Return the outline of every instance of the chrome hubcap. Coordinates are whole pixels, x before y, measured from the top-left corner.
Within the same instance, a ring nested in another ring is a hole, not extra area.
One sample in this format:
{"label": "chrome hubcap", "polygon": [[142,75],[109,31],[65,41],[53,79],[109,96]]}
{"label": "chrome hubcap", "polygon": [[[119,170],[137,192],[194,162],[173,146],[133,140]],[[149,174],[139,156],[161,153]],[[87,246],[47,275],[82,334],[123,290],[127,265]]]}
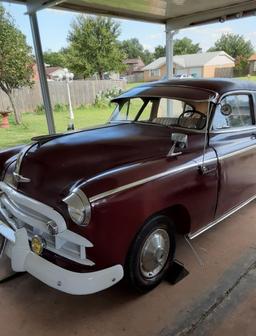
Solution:
{"label": "chrome hubcap", "polygon": [[142,274],[145,278],[153,278],[161,272],[165,265],[168,258],[170,247],[170,241],[168,233],[163,229],[157,229],[156,231],[152,232],[150,236],[146,240],[141,251],[140,262],[140,270]]}

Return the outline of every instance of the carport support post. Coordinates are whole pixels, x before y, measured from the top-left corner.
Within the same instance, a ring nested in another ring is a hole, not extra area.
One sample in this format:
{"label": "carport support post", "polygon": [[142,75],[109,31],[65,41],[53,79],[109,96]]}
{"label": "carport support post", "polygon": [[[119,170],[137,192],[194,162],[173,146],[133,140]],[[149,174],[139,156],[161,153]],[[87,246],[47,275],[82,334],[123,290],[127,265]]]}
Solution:
{"label": "carport support post", "polygon": [[[173,70],[173,38],[176,32],[170,28],[168,24],[166,24],[166,63],[167,79],[172,79],[174,71]],[[167,100],[167,116],[171,116],[172,112],[172,102],[169,100]]]}
{"label": "carport support post", "polygon": [[42,48],[39,29],[38,24],[37,16],[35,12],[29,12],[29,7],[28,5],[28,10],[33,40],[39,75],[42,94],[43,100],[46,116],[49,134],[55,134],[55,127],[52,108],[50,98],[49,90],[47,80],[44,63]]}
{"label": "carport support post", "polygon": [[173,38],[176,32],[172,30],[166,24],[166,63],[167,75],[167,79],[171,79],[173,76],[173,71],[174,73],[173,66]]}

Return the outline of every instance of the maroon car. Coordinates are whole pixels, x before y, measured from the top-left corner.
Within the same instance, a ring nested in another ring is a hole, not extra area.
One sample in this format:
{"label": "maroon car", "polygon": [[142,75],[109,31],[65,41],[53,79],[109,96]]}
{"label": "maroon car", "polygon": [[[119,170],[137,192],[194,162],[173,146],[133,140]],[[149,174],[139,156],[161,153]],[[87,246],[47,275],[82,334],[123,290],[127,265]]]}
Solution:
{"label": "maroon car", "polygon": [[108,288],[125,277],[133,286],[142,291],[147,291],[159,284],[173,260],[175,252],[175,238],[177,234],[186,235],[191,239],[213,226],[255,198],[256,134],[255,115],[256,87],[253,83],[230,80],[200,80],[189,79],[149,83],[133,89],[114,99],[116,106],[110,121],[105,125],[76,132],[35,138],[31,145],[4,150],[0,154],[0,216],[1,254],[9,256],[14,272],[26,271],[50,286],[71,294],[89,294]]}

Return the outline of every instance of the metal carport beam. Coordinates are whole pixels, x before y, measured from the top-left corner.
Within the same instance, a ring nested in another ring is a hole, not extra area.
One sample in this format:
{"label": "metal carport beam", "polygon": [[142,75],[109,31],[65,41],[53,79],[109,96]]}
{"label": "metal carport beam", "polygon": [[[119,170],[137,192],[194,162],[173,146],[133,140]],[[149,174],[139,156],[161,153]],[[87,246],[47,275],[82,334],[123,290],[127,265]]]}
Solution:
{"label": "metal carport beam", "polygon": [[30,14],[35,13],[40,10],[57,6],[62,3],[66,1],[64,0],[47,0],[49,1],[43,0],[39,0],[37,1],[29,1],[27,5],[27,12],[24,14]]}
{"label": "metal carport beam", "polygon": [[[44,62],[40,35],[37,17],[35,5],[34,0],[32,5],[32,3],[27,4],[28,13],[29,17],[32,34],[35,53],[38,69],[41,88],[42,95],[45,111],[47,122],[49,134],[53,134],[56,133],[53,113],[47,79]],[[53,6],[57,3],[52,1],[51,1]],[[48,0],[48,6],[50,3]],[[36,4],[39,5],[39,2]],[[38,8],[39,11],[39,7]]]}
{"label": "metal carport beam", "polygon": [[191,14],[168,19],[166,22],[166,27],[173,30],[182,29],[190,27],[203,25],[213,23],[219,22],[223,23],[223,22],[235,19],[239,19],[244,17],[255,16],[256,14],[256,0],[250,0],[248,1],[241,1],[235,4],[230,5],[222,8],[223,7],[212,9],[207,11],[203,11]]}

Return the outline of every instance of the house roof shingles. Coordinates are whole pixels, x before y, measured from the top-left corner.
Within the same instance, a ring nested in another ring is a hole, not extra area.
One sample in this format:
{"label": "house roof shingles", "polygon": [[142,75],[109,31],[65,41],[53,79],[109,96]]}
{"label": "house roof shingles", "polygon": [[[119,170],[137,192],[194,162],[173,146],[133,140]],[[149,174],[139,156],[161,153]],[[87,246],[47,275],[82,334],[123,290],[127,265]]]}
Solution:
{"label": "house roof shingles", "polygon": [[249,59],[249,61],[256,61],[256,53],[252,55]]}
{"label": "house roof shingles", "polygon": [[55,71],[63,69],[60,67],[47,67],[46,68],[45,67],[46,73],[48,76],[55,72]]}
{"label": "house roof shingles", "polygon": [[[232,60],[234,59],[229,55],[223,51],[217,51],[215,52],[210,52],[193,54],[181,55],[177,55],[173,57],[173,63],[183,68],[198,67],[204,66],[214,58],[217,56],[226,56]],[[166,59],[165,57],[161,57],[144,67],[143,70],[152,70],[157,69],[164,65],[166,63]]]}

